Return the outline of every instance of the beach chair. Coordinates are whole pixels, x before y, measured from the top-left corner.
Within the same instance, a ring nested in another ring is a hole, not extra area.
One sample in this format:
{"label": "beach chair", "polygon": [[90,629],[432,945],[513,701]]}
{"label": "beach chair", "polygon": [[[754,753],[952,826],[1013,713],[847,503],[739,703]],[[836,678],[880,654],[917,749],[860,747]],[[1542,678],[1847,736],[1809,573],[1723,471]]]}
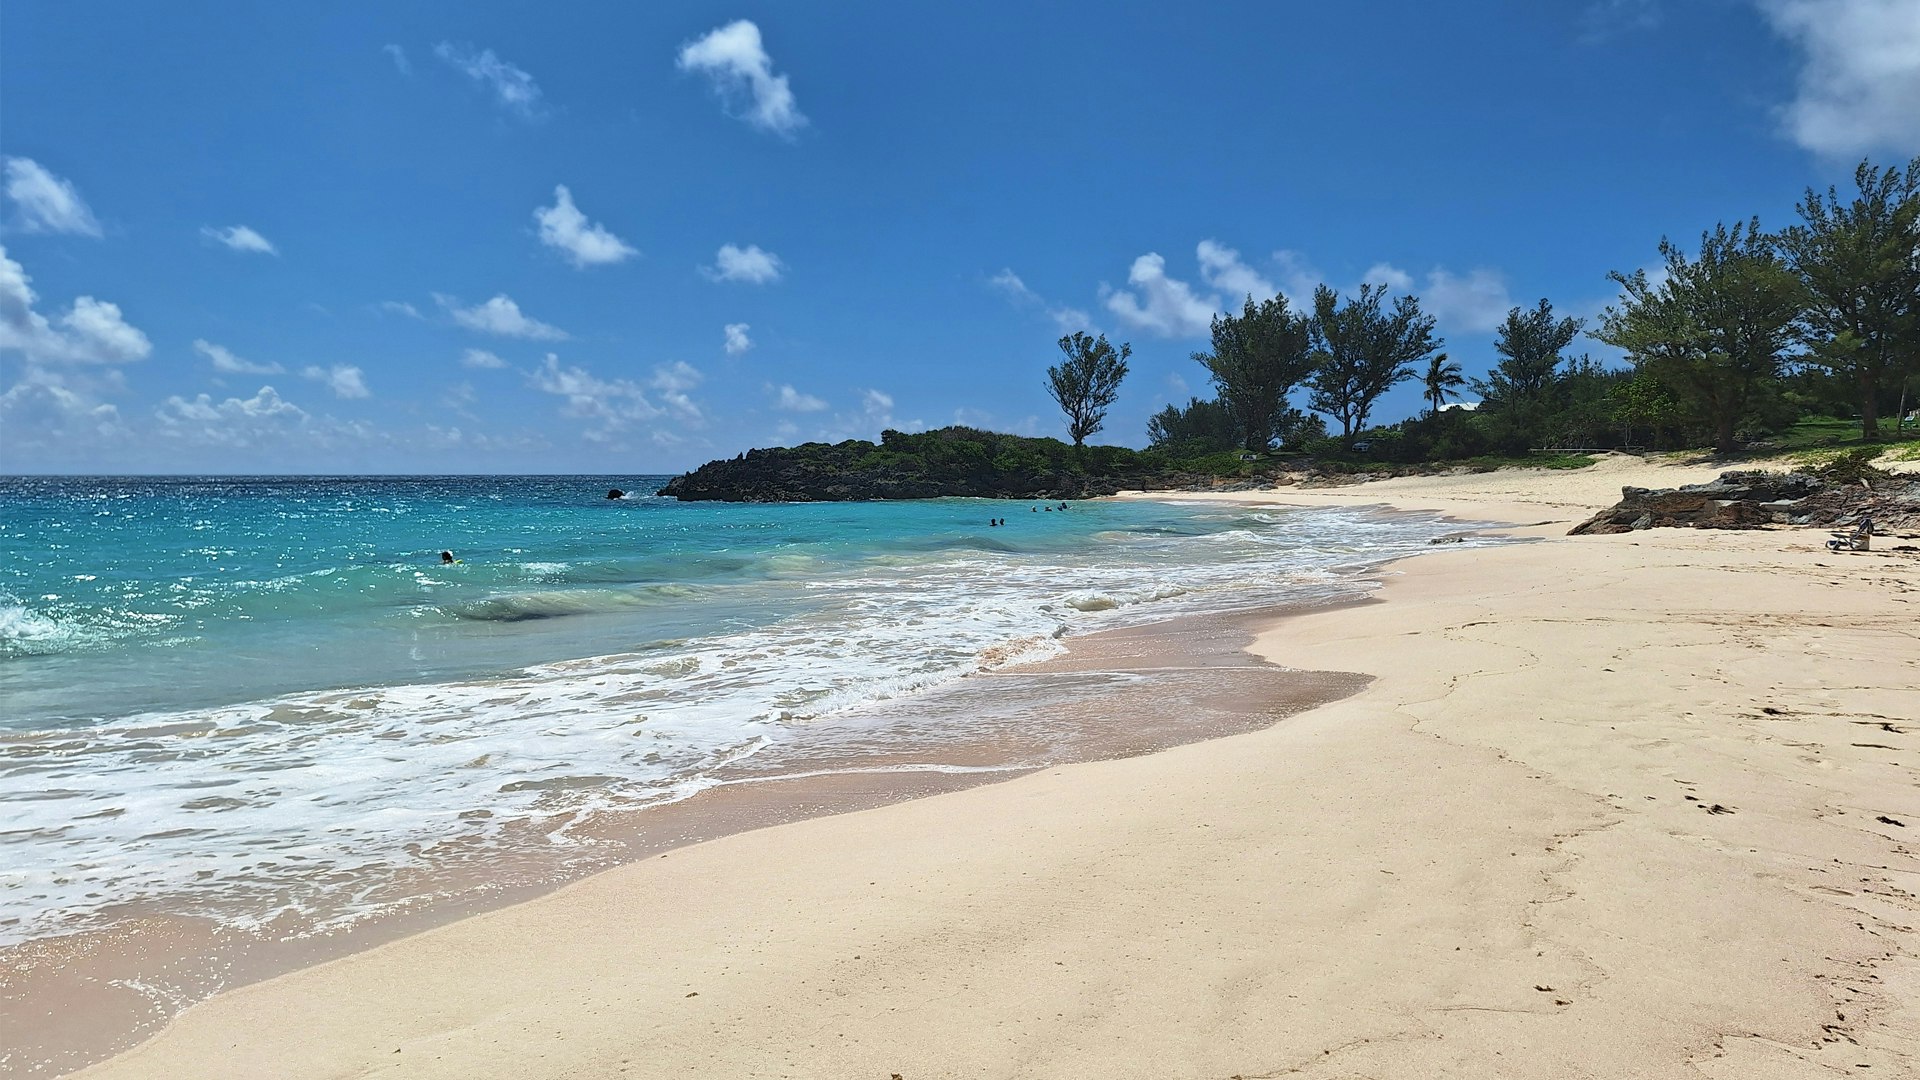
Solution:
{"label": "beach chair", "polygon": [[1869,514],[1862,517],[1857,525],[1851,530],[1837,530],[1830,533],[1830,538],[1826,543],[1827,549],[1836,552],[1846,551],[1857,552],[1869,551],[1872,532],[1872,516]]}

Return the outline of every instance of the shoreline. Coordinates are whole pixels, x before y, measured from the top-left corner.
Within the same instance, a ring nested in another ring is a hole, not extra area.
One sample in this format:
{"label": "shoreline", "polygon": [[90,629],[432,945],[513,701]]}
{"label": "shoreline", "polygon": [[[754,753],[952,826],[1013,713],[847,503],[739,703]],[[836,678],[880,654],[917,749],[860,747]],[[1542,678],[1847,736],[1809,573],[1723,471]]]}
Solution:
{"label": "shoreline", "polygon": [[[498,1076],[643,1075],[1228,1075],[1753,1076],[1870,1065],[1877,1076],[1913,1068],[1920,1029],[1920,973],[1911,936],[1920,868],[1898,822],[1919,816],[1910,735],[1920,668],[1911,648],[1912,556],[1823,557],[1811,533],[1682,531],[1432,553],[1396,565],[1383,602],[1292,616],[1264,629],[1251,651],[1288,667],[1374,673],[1367,690],[1269,727],[1129,758],[1049,768],[1000,784],[739,834],[604,872],[544,896],[217,997],[183,1014],[155,1040],[80,1075]],[[1483,518],[1509,492],[1384,485],[1361,491],[1237,493],[1237,501],[1377,503]],[[1506,505],[1578,508],[1572,494]]]}
{"label": "shoreline", "polygon": [[[450,923],[550,895],[586,878],[708,840],[828,815],[850,813],[994,783],[1065,763],[1120,758],[1262,727],[1358,690],[1366,681],[1341,673],[1282,669],[1245,651],[1270,614],[1367,602],[1361,598],[1183,615],[1071,637],[1060,655],[993,666],[901,699],[883,699],[836,715],[834,746],[769,763],[750,757],[716,774],[717,784],[679,800],[603,815],[571,832],[602,847],[596,866],[565,873],[516,864],[504,884],[481,882],[497,859],[422,882],[419,900],[337,931],[283,939],[227,929],[202,918],[138,916],[113,929],[28,941],[0,951],[0,1026],[14,1033],[0,1048],[0,1072],[60,1076],[136,1046],[201,1001],[379,947]],[[1093,705],[1131,700],[1130,712],[1146,712],[1146,699],[1158,697],[1188,705],[1121,732],[1101,722]],[[1240,689],[1225,697],[1192,685],[1195,670]],[[969,716],[963,739],[944,732],[942,716]],[[847,730],[873,729],[870,745],[840,746]],[[1038,710],[1050,716],[1042,730],[1020,719]]]}

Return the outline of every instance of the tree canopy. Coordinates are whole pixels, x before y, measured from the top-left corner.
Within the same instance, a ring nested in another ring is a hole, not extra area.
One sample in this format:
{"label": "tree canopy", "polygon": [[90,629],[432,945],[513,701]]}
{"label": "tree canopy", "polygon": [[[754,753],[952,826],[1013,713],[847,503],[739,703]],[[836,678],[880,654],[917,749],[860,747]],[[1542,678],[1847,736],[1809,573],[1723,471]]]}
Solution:
{"label": "tree canopy", "polygon": [[1855,384],[1863,437],[1878,438],[1878,396],[1885,383],[1920,368],[1920,156],[1906,166],[1878,169],[1863,160],[1853,176],[1859,194],[1846,203],[1831,186],[1823,196],[1809,188],[1797,208],[1802,222],[1783,231],[1780,242],[1789,263],[1806,287],[1805,335],[1808,361],[1828,368]]}
{"label": "tree canopy", "polygon": [[1443,344],[1433,333],[1435,319],[1421,311],[1416,296],[1397,296],[1389,312],[1384,305],[1386,286],[1362,284],[1356,297],[1343,304],[1336,291],[1322,284],[1315,291],[1311,330],[1315,368],[1307,384],[1312,390],[1310,407],[1340,421],[1343,439],[1363,428],[1375,402],[1391,387],[1413,376],[1415,367]]}
{"label": "tree canopy", "polygon": [[1757,218],[1728,229],[1723,223],[1702,235],[1699,256],[1692,259],[1667,239],[1660,242],[1664,280],[1655,281],[1643,270],[1608,275],[1624,292],[1618,307],[1608,307],[1594,336],[1623,350],[1638,369],[1653,375],[1684,405],[1708,422],[1717,452],[1730,452],[1736,445],[1736,429],[1761,380],[1778,376],[1802,309],[1804,289],[1781,257],[1775,238],[1761,232]]}
{"label": "tree canopy", "polygon": [[1268,451],[1289,410],[1288,395],[1314,370],[1309,318],[1291,310],[1284,294],[1260,302],[1248,297],[1241,313],[1216,315],[1211,322],[1212,351],[1192,356],[1207,369],[1221,401],[1232,414],[1248,451]]}
{"label": "tree canopy", "polygon": [[1103,428],[1106,413],[1116,399],[1119,385],[1128,373],[1127,360],[1131,353],[1131,345],[1124,343],[1116,348],[1102,335],[1095,337],[1081,331],[1060,337],[1058,345],[1066,359],[1048,369],[1048,391],[1068,418],[1068,432],[1076,448],[1084,446],[1085,438]]}

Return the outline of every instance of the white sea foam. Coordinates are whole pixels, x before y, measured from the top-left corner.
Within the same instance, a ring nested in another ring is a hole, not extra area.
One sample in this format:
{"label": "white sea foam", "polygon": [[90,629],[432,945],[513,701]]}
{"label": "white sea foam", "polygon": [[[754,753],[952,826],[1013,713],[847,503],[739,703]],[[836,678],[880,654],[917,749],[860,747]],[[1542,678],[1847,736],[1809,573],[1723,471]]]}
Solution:
{"label": "white sea foam", "polygon": [[[106,726],[0,736],[0,897],[0,942],[98,925],[125,902],[153,902],[169,910],[297,934],[359,918],[395,899],[372,884],[456,853],[519,844],[584,845],[578,826],[598,812],[684,798],[717,782],[722,767],[806,740],[810,722],[1058,648],[1059,635],[1213,609],[1337,595],[1360,587],[1336,568],[1418,550],[1450,526],[1336,512],[1284,516],[1207,536],[1112,533],[1093,551],[1045,556],[984,551],[871,561],[858,571],[801,578],[813,556],[778,557],[806,606],[793,616],[736,632],[660,642],[640,651],[529,666],[512,677],[299,694],[219,708],[141,715]],[[703,603],[701,587],[678,585],[619,590],[522,590],[451,608],[471,618],[510,620],[657,603]],[[49,632],[21,604],[0,605],[0,635]],[[528,575],[561,564],[521,563]]]}

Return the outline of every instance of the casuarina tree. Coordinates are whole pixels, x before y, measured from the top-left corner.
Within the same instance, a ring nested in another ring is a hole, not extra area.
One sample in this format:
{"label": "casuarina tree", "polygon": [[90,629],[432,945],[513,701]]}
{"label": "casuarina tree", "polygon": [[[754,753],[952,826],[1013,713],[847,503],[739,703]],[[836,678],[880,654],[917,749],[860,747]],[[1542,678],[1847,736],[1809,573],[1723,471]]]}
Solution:
{"label": "casuarina tree", "polygon": [[1130,355],[1130,344],[1111,345],[1103,334],[1096,338],[1082,331],[1060,337],[1058,344],[1066,359],[1048,369],[1048,391],[1068,418],[1068,431],[1077,450],[1083,446],[1086,438],[1102,428],[1107,411],[1116,399],[1118,387],[1128,372],[1127,359]]}
{"label": "casuarina tree", "polygon": [[1624,291],[1617,307],[1608,307],[1593,337],[1623,350],[1639,371],[1653,375],[1671,392],[1690,417],[1708,426],[1717,452],[1726,453],[1735,449],[1737,426],[1753,402],[1757,387],[1778,375],[1803,307],[1804,291],[1780,255],[1775,238],[1761,232],[1757,218],[1729,229],[1721,224],[1703,235],[1696,260],[1665,239],[1660,242],[1664,279],[1656,282],[1643,270],[1608,275]]}
{"label": "casuarina tree", "polygon": [[1194,354],[1193,359],[1206,367],[1223,403],[1232,412],[1248,451],[1261,452],[1268,450],[1289,410],[1288,395],[1313,369],[1308,317],[1291,310],[1284,295],[1257,302],[1248,296],[1241,313],[1216,315],[1211,322],[1212,351]]}
{"label": "casuarina tree", "polygon": [[1798,208],[1802,223],[1784,231],[1781,246],[1806,290],[1805,335],[1810,350],[1807,359],[1849,380],[1855,388],[1864,438],[1878,438],[1879,394],[1920,366],[1920,157],[1901,167],[1880,170],[1863,160],[1854,174],[1858,195],[1845,203],[1831,186],[1823,197],[1809,188]]}
{"label": "casuarina tree", "polygon": [[1541,443],[1549,420],[1565,399],[1559,375],[1564,350],[1579,334],[1584,321],[1570,317],[1555,319],[1551,303],[1543,297],[1533,309],[1512,308],[1496,332],[1494,348],[1500,358],[1484,380],[1475,380],[1474,386],[1484,399],[1479,411],[1494,425],[1499,441],[1513,443],[1513,449]]}
{"label": "casuarina tree", "polygon": [[1372,407],[1389,388],[1414,376],[1415,366],[1436,351],[1443,342],[1433,334],[1435,319],[1421,312],[1416,296],[1397,297],[1390,311],[1384,305],[1386,286],[1362,285],[1357,296],[1343,304],[1335,290],[1323,285],[1316,288],[1311,326],[1315,369],[1307,384],[1313,390],[1309,406],[1340,421],[1343,439],[1364,428]]}

